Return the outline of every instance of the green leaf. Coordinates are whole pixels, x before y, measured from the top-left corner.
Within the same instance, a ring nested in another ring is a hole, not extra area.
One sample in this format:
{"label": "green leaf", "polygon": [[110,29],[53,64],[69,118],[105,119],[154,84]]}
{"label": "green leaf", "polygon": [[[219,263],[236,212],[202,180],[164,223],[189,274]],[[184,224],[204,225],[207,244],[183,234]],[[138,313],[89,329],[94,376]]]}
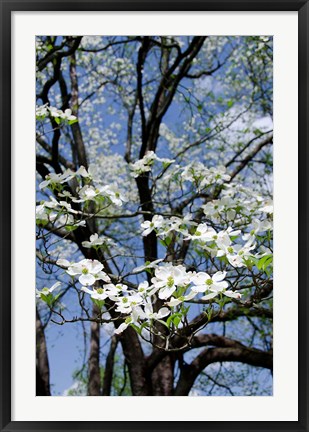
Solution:
{"label": "green leaf", "polygon": [[71,225],[67,225],[66,224],[65,229],[69,232],[76,230],[78,227],[78,226]]}
{"label": "green leaf", "polygon": [[59,125],[60,125],[62,121],[61,118],[57,117],[54,117],[55,122]]}
{"label": "green leaf", "polygon": [[169,246],[171,244],[172,240],[172,238],[171,237],[167,237],[165,240],[166,245]]}
{"label": "green leaf", "polygon": [[181,321],[182,315],[182,313],[178,312],[177,312],[168,317],[166,323],[169,328],[172,321],[174,325],[175,325],[176,329]]}
{"label": "green leaf", "polygon": [[258,262],[256,265],[259,270],[261,270],[265,271],[265,270],[268,266],[272,264],[273,260],[273,256],[270,254],[263,256]]}
{"label": "green leaf", "polygon": [[187,315],[190,309],[190,306],[185,307],[183,303],[181,306],[181,311],[183,316]]}
{"label": "green leaf", "polygon": [[220,257],[217,258],[222,262],[223,262],[227,264],[228,262],[228,260],[226,256],[224,255]]}
{"label": "green leaf", "polygon": [[40,296],[40,297],[44,302],[48,303],[48,295],[45,295],[41,293]]}
{"label": "green leaf", "polygon": [[142,329],[136,325],[132,323],[130,325],[133,329],[134,327],[135,332],[136,331],[140,336],[141,334]]}
{"label": "green leaf", "polygon": [[175,317],[173,320],[173,322],[176,328],[178,328],[179,325],[181,321],[181,317]]}
{"label": "green leaf", "polygon": [[208,308],[208,309],[204,311],[204,312],[207,317],[208,321],[210,321],[212,317],[213,313],[213,309],[212,308]]}
{"label": "green leaf", "polygon": [[168,168],[171,164],[171,162],[163,162],[163,169],[164,169]]}
{"label": "green leaf", "polygon": [[142,332],[143,327],[144,328],[148,328],[149,327],[149,323],[146,321],[143,323],[142,324],[140,328]]}
{"label": "green leaf", "polygon": [[100,300],[91,298],[92,302],[100,309],[104,306],[105,301],[104,300]]}
{"label": "green leaf", "polygon": [[70,120],[68,121],[68,125],[72,125],[78,122],[78,119],[74,119],[76,120]]}
{"label": "green leaf", "polygon": [[46,220],[36,219],[36,224],[39,225],[44,226],[48,224],[48,220]]}
{"label": "green leaf", "polygon": [[55,304],[58,299],[61,295],[61,293],[58,293],[58,294],[54,296],[53,300],[53,304]]}
{"label": "green leaf", "polygon": [[54,301],[53,300],[53,295],[50,293],[46,294],[42,294],[41,292],[41,299],[50,307],[52,307]]}
{"label": "green leaf", "polygon": [[46,115],[39,115],[41,116],[37,115],[36,116],[36,120],[39,121],[43,121],[46,117]]}

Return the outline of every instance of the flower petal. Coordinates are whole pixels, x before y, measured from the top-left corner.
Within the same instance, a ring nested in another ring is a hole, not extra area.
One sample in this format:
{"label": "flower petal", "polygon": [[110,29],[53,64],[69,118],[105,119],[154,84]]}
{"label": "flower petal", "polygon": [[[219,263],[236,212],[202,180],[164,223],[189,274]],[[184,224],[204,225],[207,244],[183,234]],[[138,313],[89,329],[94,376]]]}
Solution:
{"label": "flower petal", "polygon": [[62,267],[69,267],[71,264],[68,260],[64,259],[58,259],[56,262],[56,264]]}
{"label": "flower petal", "polygon": [[174,286],[170,287],[165,287],[160,289],[159,294],[159,298],[162,299],[168,299],[173,293],[176,289],[176,287]]}
{"label": "flower petal", "polygon": [[213,298],[217,296],[219,294],[216,292],[212,293],[206,295],[202,297],[201,296],[201,300],[208,300]]}
{"label": "flower petal", "polygon": [[88,287],[82,286],[81,289],[81,291],[85,292],[91,295],[95,292],[94,291],[87,288]]}
{"label": "flower petal", "polygon": [[226,272],[223,272],[219,271],[215,273],[212,278],[214,280],[212,281],[218,282],[222,281],[226,276]]}
{"label": "flower petal", "polygon": [[82,274],[79,278],[79,282],[83,285],[92,285],[94,284],[96,280],[94,276],[93,275],[88,273],[89,274]]}
{"label": "flower petal", "polygon": [[168,308],[164,307],[160,309],[157,314],[157,318],[159,319],[164,317],[170,314],[170,310]]}
{"label": "flower petal", "polygon": [[124,323],[122,323],[116,330],[115,328],[114,334],[119,334],[123,332],[128,326],[128,324]]}
{"label": "flower petal", "polygon": [[232,298],[239,299],[241,298],[241,294],[240,293],[229,290],[227,291],[225,291],[222,293],[228,297]]}
{"label": "flower petal", "polygon": [[89,269],[91,272],[92,273],[96,274],[100,272],[103,268],[103,264],[96,260],[93,260],[95,261],[91,262]]}
{"label": "flower petal", "polygon": [[166,302],[167,305],[171,307],[174,307],[182,303],[182,301],[173,297],[172,297],[169,302]]}
{"label": "flower petal", "polygon": [[60,282],[56,282],[49,290],[49,292],[51,292],[56,288],[62,284]]}

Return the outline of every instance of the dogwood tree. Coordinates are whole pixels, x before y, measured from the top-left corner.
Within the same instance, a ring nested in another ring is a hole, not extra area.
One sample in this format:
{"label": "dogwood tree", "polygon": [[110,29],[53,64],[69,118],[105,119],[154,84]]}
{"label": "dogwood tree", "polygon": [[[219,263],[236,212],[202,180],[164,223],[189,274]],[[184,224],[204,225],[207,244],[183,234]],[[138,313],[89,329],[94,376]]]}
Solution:
{"label": "dogwood tree", "polygon": [[[75,326],[85,331],[86,374],[82,376],[89,395],[122,394],[116,381],[121,375],[128,395],[240,394],[271,394],[272,345],[272,40],[269,36],[251,37],[181,37],[163,36],[111,37],[55,37],[37,37],[37,164],[37,326],[37,394],[50,395],[48,348],[44,332],[47,326]],[[123,363],[123,370],[115,369],[116,359]]]}

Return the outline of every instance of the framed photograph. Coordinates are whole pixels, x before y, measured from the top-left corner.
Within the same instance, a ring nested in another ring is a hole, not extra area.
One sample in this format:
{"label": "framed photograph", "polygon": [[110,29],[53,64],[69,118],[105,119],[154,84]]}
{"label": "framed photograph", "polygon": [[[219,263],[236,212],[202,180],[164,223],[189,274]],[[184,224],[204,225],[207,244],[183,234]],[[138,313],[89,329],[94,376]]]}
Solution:
{"label": "framed photograph", "polygon": [[124,431],[203,430],[282,430],[308,431],[307,344],[307,237],[308,1],[244,1],[148,2],[134,1],[1,2],[1,261],[1,431],[51,430]]}

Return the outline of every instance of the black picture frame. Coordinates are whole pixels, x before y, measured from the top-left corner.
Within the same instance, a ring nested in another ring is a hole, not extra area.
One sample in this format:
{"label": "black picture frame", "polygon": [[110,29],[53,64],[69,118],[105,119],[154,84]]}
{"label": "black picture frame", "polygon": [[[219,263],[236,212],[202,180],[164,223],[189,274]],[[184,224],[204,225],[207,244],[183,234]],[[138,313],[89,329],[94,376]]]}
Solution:
{"label": "black picture frame", "polygon": [[[308,303],[308,223],[307,197],[308,189],[308,119],[309,72],[308,39],[309,7],[308,0],[192,0],[159,0],[155,1],[135,0],[95,0],[91,1],[79,0],[66,1],[56,0],[52,1],[38,0],[12,1],[0,0],[1,10],[1,108],[0,127],[1,135],[0,158],[1,163],[0,196],[0,212],[1,218],[0,235],[1,239],[0,258],[0,276],[1,280],[0,299],[1,316],[0,343],[0,423],[1,431],[94,431],[159,431],[164,432],[168,430],[187,431],[191,430],[224,431],[271,431],[309,431],[308,414],[308,323],[307,319]],[[11,421],[11,294],[9,288],[11,285],[11,123],[11,13],[14,11],[69,11],[213,11],[297,11],[299,28],[298,56],[299,54],[298,68],[299,88],[298,93],[299,121],[299,139],[298,143],[299,159],[299,267],[299,301],[298,305],[299,317],[299,380],[298,384],[299,420],[294,422],[275,421],[229,422],[225,421],[209,422],[130,422],[119,421],[97,422],[55,421],[37,422]]]}

